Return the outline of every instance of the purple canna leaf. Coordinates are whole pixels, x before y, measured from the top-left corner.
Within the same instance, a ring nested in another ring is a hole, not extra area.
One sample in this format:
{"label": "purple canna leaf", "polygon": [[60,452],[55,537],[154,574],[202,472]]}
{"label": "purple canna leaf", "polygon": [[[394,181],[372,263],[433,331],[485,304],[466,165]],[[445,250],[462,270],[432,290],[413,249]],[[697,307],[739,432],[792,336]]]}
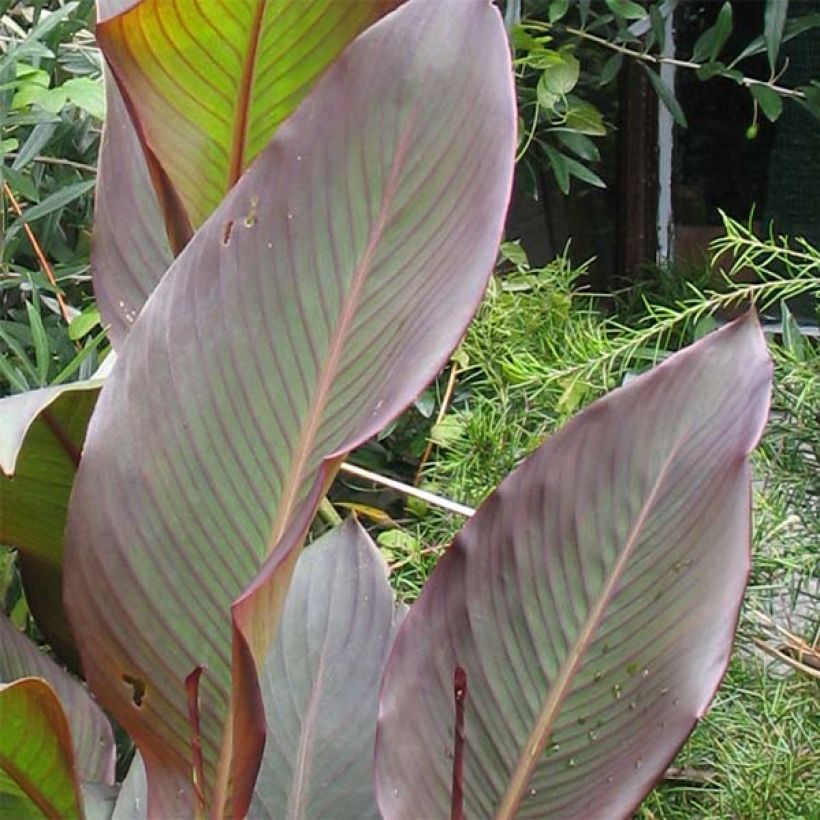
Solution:
{"label": "purple canna leaf", "polygon": [[464,713],[463,775],[464,815],[470,817],[626,818],[659,778],[710,702],[727,666],[750,561],[750,478],[748,456],[760,436],[768,412],[771,366],[757,320],[750,315],[688,348],[588,408],[542,446],[499,486],[455,539],[400,628],[383,680],[376,758],[377,795],[384,818],[446,817],[450,809],[454,747],[453,670],[462,666],[470,685]]}

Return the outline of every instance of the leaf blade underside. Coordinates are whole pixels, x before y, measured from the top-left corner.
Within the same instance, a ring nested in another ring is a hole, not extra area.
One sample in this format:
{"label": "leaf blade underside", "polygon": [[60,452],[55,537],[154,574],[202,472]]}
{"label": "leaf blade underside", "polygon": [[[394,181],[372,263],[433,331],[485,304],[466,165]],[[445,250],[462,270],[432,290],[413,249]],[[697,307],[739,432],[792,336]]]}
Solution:
{"label": "leaf blade underside", "polygon": [[386,654],[406,608],[398,608],[387,580],[387,568],[377,548],[354,518],[314,542],[301,553],[289,591],[279,633],[267,658],[260,682],[268,720],[268,737],[249,815],[260,818],[281,816],[283,809],[288,817],[379,817],[372,786],[372,765],[379,687]]}
{"label": "leaf blade underside", "polygon": [[[95,693],[136,740],[145,760],[154,812],[191,811],[190,734],[184,680],[195,667],[203,666],[200,713],[207,799],[211,797],[231,709],[231,604],[257,575],[268,553],[287,535],[287,545],[273,554],[240,611],[239,630],[250,652],[239,686],[259,687],[254,679],[283,600],[269,590],[286,588],[292,559],[337,458],[376,432],[407,405],[442,366],[476,308],[493,265],[511,184],[515,136],[514,102],[507,44],[497,12],[482,0],[463,0],[443,7],[433,0],[412,0],[361,36],[331,68],[169,270],[132,329],[104,389],[90,428],[69,514],[66,594],[72,623],[80,634],[84,668]],[[258,738],[236,747],[262,756]],[[473,58],[477,42],[483,51],[480,65]]]}
{"label": "leaf blade underside", "polygon": [[747,456],[759,438],[768,408],[770,365],[758,324],[748,317],[707,338],[587,409],[549,440],[502,483],[453,542],[399,631],[384,678],[376,756],[377,796],[384,817],[443,816],[449,806],[451,762],[442,750],[453,748],[452,677],[456,665],[466,669],[468,688],[465,721],[465,816],[625,818],[657,780],[711,700],[727,664],[749,566],[750,488]]}

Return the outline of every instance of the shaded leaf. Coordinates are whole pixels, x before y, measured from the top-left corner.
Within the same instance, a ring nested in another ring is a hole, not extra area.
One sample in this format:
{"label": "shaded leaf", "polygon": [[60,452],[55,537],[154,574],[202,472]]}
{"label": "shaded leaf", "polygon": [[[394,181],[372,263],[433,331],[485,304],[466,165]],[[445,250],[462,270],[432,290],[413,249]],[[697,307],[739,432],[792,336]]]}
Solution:
{"label": "shaded leaf", "polygon": [[107,114],[101,142],[92,243],[91,259],[94,291],[104,324],[109,325],[109,335],[114,346],[119,346],[148,296],[173,260],[173,254],[152,182],[149,169],[129,114],[114,80],[107,73],[105,86]]}
{"label": "shaded leaf", "polygon": [[675,123],[682,127],[688,127],[686,118],[680,105],[674,95],[675,94],[658,73],[642,64],[642,67],[646,72],[654,89],[672,116]]}
{"label": "shaded leaf", "polygon": [[[805,32],[820,26],[820,14],[806,14],[785,21],[780,41],[781,45]],[[733,65],[747,58],[767,51],[767,42],[765,34],[753,39],[732,62]]]}
{"label": "shaded leaf", "polygon": [[602,67],[598,82],[599,87],[603,87],[609,84],[618,74],[623,64],[624,57],[622,53],[616,52],[607,58]]}
{"label": "shaded leaf", "polygon": [[710,62],[715,61],[730,35],[732,30],[733,20],[732,4],[727,0],[722,6],[713,25],[699,36],[694,45],[692,59],[696,62]]}
{"label": "shaded leaf", "polygon": [[[123,346],[92,419],[69,515],[66,591],[71,622],[77,629],[85,672],[96,694],[139,745],[148,773],[153,814],[191,813],[191,732],[184,680],[201,665],[199,716],[207,801],[243,815],[261,756],[261,705],[256,675],[274,635],[298,547],[342,455],[376,433],[409,404],[445,363],[480,300],[495,259],[512,178],[515,120],[509,49],[500,16],[485,0],[443,4],[435,0],[411,0],[360,37],[334,64],[164,276]],[[219,762],[228,717],[234,730]],[[127,612],[123,607],[123,578],[127,578]],[[229,779],[223,761],[235,764]]]}
{"label": "shaded leaf", "polygon": [[553,94],[561,96],[568,94],[577,84],[580,71],[580,63],[570,52],[550,52],[553,58],[545,68],[541,78],[546,89]]}
{"label": "shaded leaf", "polygon": [[100,382],[86,382],[60,387],[50,387],[0,399],[0,542],[18,549],[20,566],[29,606],[46,638],[61,657],[78,670],[79,664],[62,605],[62,573],[63,539],[69,499],[88,423],[97,398]]}
{"label": "shaded leaf", "polygon": [[352,818],[379,817],[373,790],[372,770],[379,688],[386,655],[405,608],[398,608],[387,580],[387,567],[379,552],[361,526],[352,518],[308,547],[299,558],[288,595],[277,640],[267,658],[260,682],[268,723],[268,738],[250,812],[252,817],[321,817]]}
{"label": "shaded leaf", "polygon": [[95,180],[86,180],[63,186],[37,204],[26,209],[9,227],[6,233],[6,241],[18,231],[24,224],[29,223],[60,210],[92,189],[95,184]]}
{"label": "shaded leaf", "polygon": [[647,11],[638,3],[631,0],[606,0],[606,4],[613,13],[627,20],[640,20],[647,16]]}
{"label": "shaded leaf", "polygon": [[145,768],[141,755],[137,752],[132,761],[119,793],[111,820],[147,820],[147,782]]}
{"label": "shaded leaf", "polygon": [[782,99],[778,93],[768,86],[764,85],[752,85],[750,91],[769,121],[773,122],[777,120],[781,114],[783,109],[783,103]]}
{"label": "shaded leaf", "polygon": [[775,73],[777,59],[784,32],[789,4],[788,0],[766,0],[764,15],[764,37],[770,70]]}
{"label": "shaded leaf", "polygon": [[694,344],[583,411],[510,475],[470,520],[443,557],[399,630],[385,673],[381,698],[375,772],[380,811],[388,818],[443,817],[449,812],[454,741],[453,672],[458,665],[466,671],[464,777],[465,817],[627,817],[657,780],[710,702],[727,665],[750,563],[750,451],[758,440],[767,415],[771,368],[762,333],[754,317],[747,317]]}
{"label": "shaded leaf", "polygon": [[81,817],[79,786],[75,776],[70,734],[65,714],[53,690],[44,680],[28,677],[10,684],[0,684],[0,807],[6,817],[50,817],[72,819]]}

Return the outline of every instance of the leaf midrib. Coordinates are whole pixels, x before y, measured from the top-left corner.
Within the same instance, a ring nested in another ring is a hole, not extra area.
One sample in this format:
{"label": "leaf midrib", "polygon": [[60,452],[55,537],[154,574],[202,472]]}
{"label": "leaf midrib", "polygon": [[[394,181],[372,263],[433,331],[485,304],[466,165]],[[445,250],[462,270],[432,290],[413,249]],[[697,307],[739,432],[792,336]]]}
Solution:
{"label": "leaf midrib", "polygon": [[237,110],[234,120],[234,127],[228,171],[227,190],[231,189],[244,171],[246,149],[248,137],[247,132],[251,97],[255,73],[256,59],[261,35],[262,25],[269,0],[259,0],[251,27],[247,51],[240,80]]}
{"label": "leaf midrib", "polygon": [[496,815],[496,820],[513,820],[526,789],[560,713],[560,708],[571,690],[576,674],[584,659],[589,646],[628,564],[632,556],[640,534],[653,507],[659,491],[664,482],[670,466],[679,449],[675,445],[663,463],[630,531],[623,549],[586,620],[583,629],[564,663],[555,684],[551,688],[549,694],[532,731],[523,747]]}
{"label": "leaf midrib", "polygon": [[315,396],[311,409],[303,426],[301,436],[289,474],[290,478],[282,494],[267,551],[270,553],[282,537],[294,506],[327,404],[346,341],[360,302],[361,294],[371,269],[374,254],[384,234],[391,206],[394,200],[400,176],[410,147],[413,117],[411,112],[403,133],[399,136],[387,184],[384,190],[377,218],[361,260],[351,275],[348,293],[342,304],[342,309],[329,345],[324,367],[319,374]]}

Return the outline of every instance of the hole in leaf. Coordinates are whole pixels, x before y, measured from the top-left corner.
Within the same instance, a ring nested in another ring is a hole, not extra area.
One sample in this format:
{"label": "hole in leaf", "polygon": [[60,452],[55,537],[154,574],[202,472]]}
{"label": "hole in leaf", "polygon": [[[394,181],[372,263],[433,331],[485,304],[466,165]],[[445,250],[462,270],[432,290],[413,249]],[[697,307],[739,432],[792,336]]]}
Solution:
{"label": "hole in leaf", "polygon": [[146,692],[146,684],[142,679],[128,674],[122,674],[122,681],[132,688],[132,703],[138,708],[142,707]]}
{"label": "hole in leaf", "polygon": [[228,220],[223,227],[222,244],[224,247],[229,245],[234,223],[234,220]]}

